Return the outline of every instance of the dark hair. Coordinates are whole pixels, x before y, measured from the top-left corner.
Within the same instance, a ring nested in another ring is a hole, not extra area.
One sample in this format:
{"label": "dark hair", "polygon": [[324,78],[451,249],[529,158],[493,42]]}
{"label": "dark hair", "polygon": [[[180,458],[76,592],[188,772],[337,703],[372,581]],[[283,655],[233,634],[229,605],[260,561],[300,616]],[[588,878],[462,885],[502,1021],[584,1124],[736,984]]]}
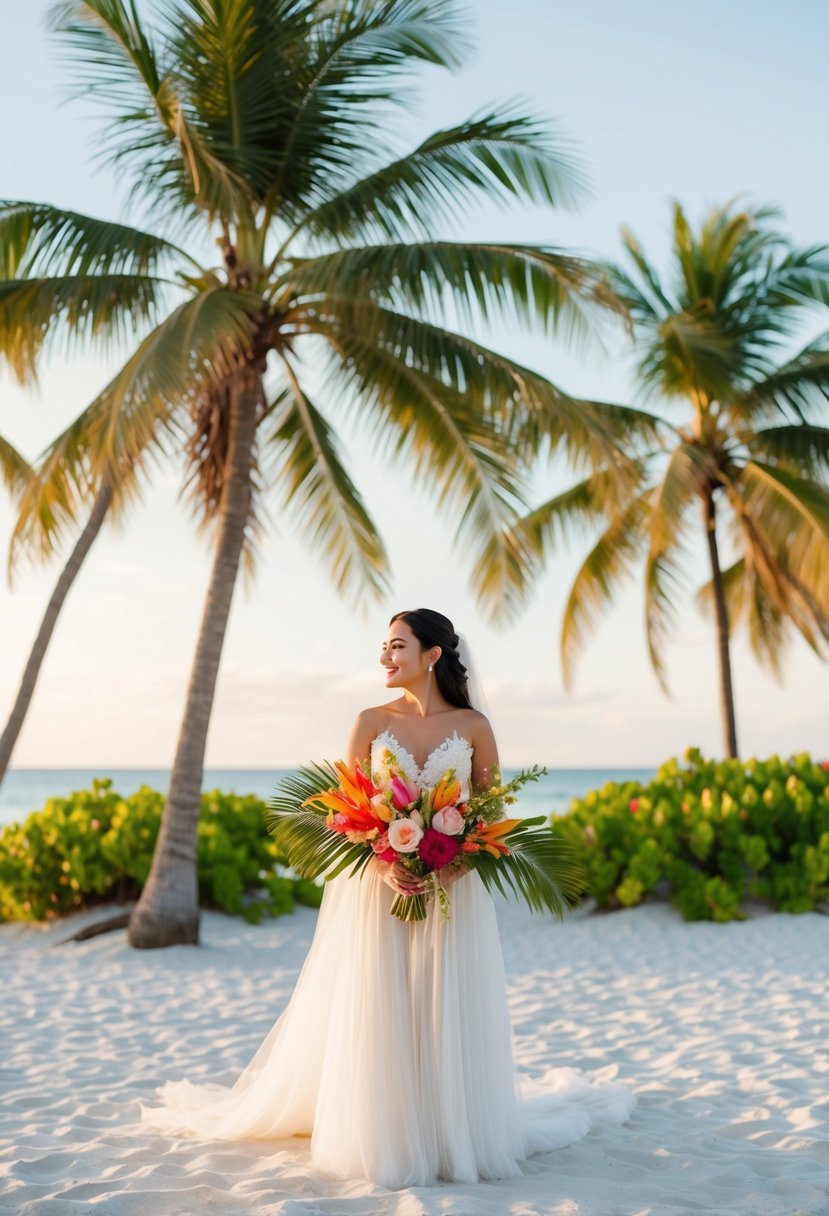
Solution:
{"label": "dark hair", "polygon": [[458,653],[459,638],[451,621],[445,615],[430,609],[421,608],[396,613],[391,619],[390,625],[401,619],[409,626],[424,651],[438,645],[443,653],[434,668],[439,690],[448,703],[459,708],[471,708],[467,686],[467,668],[461,663]]}

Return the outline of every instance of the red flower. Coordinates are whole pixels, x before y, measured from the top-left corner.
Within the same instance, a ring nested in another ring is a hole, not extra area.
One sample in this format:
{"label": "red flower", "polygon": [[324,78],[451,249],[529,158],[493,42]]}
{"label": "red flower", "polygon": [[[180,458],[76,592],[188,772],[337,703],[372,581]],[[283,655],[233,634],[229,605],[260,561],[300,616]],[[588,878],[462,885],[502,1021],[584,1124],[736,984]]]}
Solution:
{"label": "red flower", "polygon": [[825,771],[829,771],[829,761],[823,761],[821,766]]}
{"label": "red flower", "polygon": [[456,837],[445,835],[429,827],[425,833],[420,843],[418,852],[422,861],[433,870],[439,870],[452,861],[459,851],[459,844]]}
{"label": "red flower", "polygon": [[630,805],[629,803],[631,813],[636,814],[639,806],[638,799],[635,798],[630,800]]}

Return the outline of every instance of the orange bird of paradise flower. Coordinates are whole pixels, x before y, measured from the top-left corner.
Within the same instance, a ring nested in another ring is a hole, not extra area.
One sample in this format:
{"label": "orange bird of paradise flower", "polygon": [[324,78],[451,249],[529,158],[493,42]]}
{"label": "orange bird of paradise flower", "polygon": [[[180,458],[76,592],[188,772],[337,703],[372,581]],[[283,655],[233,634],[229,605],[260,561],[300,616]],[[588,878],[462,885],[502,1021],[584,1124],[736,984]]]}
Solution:
{"label": "orange bird of paradise flower", "polygon": [[346,816],[352,830],[364,832],[376,829],[382,833],[392,818],[392,811],[379,800],[373,801],[381,792],[364,773],[357,762],[350,766],[343,761],[338,761],[333,765],[340,777],[340,786],[310,797],[303,802],[302,806],[315,805],[325,808],[331,820],[335,814]]}
{"label": "orange bird of paradise flower", "polygon": [[508,855],[510,851],[501,839],[523,821],[517,818],[512,819],[505,819],[489,824],[479,823],[467,839],[471,842],[478,844],[482,850],[489,853],[496,858],[501,855]]}
{"label": "orange bird of paradise flower", "polygon": [[450,770],[439,781],[429,796],[429,803],[433,811],[437,811],[451,805],[456,805],[460,797],[461,789],[461,782],[454,778],[454,770]]}

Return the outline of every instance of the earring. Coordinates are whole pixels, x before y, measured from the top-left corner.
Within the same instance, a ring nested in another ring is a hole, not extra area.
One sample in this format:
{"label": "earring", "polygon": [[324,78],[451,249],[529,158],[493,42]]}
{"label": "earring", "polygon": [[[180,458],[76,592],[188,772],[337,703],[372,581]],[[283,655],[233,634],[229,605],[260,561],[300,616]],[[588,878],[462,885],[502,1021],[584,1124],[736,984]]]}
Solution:
{"label": "earring", "polygon": [[433,664],[430,663],[428,666],[428,671],[431,672],[432,672],[433,668]]}

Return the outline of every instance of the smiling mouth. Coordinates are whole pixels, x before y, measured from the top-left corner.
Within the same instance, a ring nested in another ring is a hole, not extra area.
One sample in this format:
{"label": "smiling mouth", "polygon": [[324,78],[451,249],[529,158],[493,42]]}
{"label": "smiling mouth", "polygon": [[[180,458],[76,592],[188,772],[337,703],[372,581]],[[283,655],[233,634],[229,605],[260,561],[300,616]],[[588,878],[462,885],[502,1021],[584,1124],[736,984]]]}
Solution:
{"label": "smiling mouth", "polygon": [[387,678],[391,676],[397,672],[400,668],[393,666],[385,668]]}

